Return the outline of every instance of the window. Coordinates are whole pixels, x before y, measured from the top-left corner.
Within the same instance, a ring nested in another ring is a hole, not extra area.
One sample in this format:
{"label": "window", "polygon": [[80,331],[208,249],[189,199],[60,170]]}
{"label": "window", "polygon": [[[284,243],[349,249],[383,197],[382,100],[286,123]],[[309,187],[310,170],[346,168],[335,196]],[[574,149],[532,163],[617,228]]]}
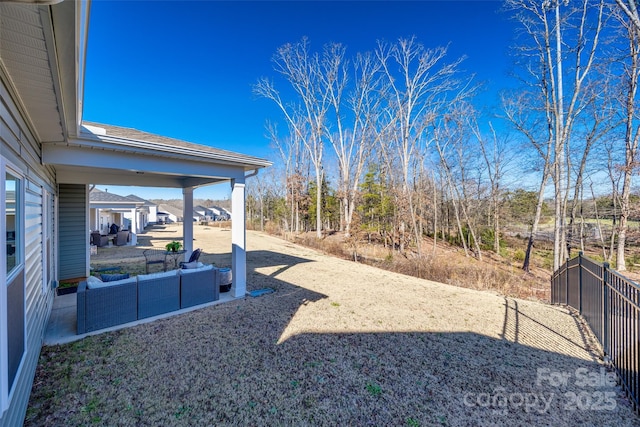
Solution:
{"label": "window", "polygon": [[0,312],[4,313],[0,318],[0,409],[6,409],[20,371],[26,351],[26,322],[24,250],[24,178],[14,169],[9,166],[4,158],[0,157],[0,176],[3,181],[0,185],[0,210],[4,218],[0,219],[0,242],[6,250],[0,261]]}
{"label": "window", "polygon": [[6,268],[7,276],[11,275],[17,267],[19,262],[20,235],[19,226],[19,216],[17,216],[20,204],[19,196],[20,190],[20,179],[9,172],[6,172],[5,181],[5,219],[6,241]]}

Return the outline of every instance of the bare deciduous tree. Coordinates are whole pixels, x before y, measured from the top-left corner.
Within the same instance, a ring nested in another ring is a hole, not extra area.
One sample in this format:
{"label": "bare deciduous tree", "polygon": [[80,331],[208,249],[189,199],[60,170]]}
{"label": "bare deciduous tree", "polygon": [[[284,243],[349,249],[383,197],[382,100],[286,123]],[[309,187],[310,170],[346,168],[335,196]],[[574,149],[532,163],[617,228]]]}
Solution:
{"label": "bare deciduous tree", "polygon": [[[380,65],[371,54],[358,54],[353,64],[353,87],[347,95],[346,106],[344,96],[348,86],[348,63],[344,58],[345,50],[340,44],[330,44],[325,49],[323,59],[325,84],[328,90],[335,117],[336,132],[328,133],[328,140],[336,156],[340,181],[339,192],[342,201],[341,222],[347,237],[350,235],[353,216],[356,206],[356,199],[361,178],[369,155],[381,132],[375,131],[378,124],[377,116],[380,112],[380,103],[383,91],[378,73]],[[346,107],[351,111],[345,112]]]}
{"label": "bare deciduous tree", "polygon": [[627,16],[630,21],[636,28],[640,30],[640,16],[639,12],[637,8],[636,0],[616,0],[616,2],[623,13]]}
{"label": "bare deciduous tree", "polygon": [[491,123],[489,123],[491,138],[491,142],[487,141],[483,134],[480,130],[475,115],[470,115],[468,118],[469,126],[478,141],[483,160],[486,167],[486,174],[490,184],[491,214],[491,220],[494,236],[493,249],[496,254],[500,254],[500,201],[502,190],[502,182],[505,171],[507,151],[506,139],[500,137]]}
{"label": "bare deciduous tree", "polygon": [[[616,0],[625,14],[614,13],[627,36],[628,44],[628,52],[627,59],[620,62],[624,65],[623,84],[625,89],[621,98],[624,128],[625,161],[622,167],[622,191],[620,197],[620,218],[616,262],[616,270],[621,271],[626,271],[625,251],[630,209],[631,177],[637,166],[636,158],[640,136],[640,125],[636,125],[640,117],[637,106],[638,98],[638,84],[640,73],[640,22],[635,0],[628,0],[628,9],[622,0]],[[624,19],[625,15],[629,19]]]}
{"label": "bare deciduous tree", "polygon": [[[442,111],[450,99],[451,92],[457,89],[458,84],[454,79],[460,59],[448,64],[443,62],[448,48],[427,49],[413,38],[399,40],[396,44],[379,43],[376,53],[389,87],[389,96],[386,115],[390,121],[388,144],[392,145],[399,163],[403,189],[402,199],[408,203],[406,207],[411,223],[419,255],[421,238],[419,231],[414,203],[414,195],[411,187],[412,179],[412,166],[416,160],[423,158],[427,143],[425,131]],[[404,221],[400,225],[403,230],[406,225]]]}
{"label": "bare deciduous tree", "polygon": [[[291,85],[301,103],[298,107],[285,103],[272,81],[262,77],[254,87],[254,92],[259,95],[275,102],[283,113],[288,124],[299,137],[307,150],[315,172],[316,188],[321,188],[324,176],[323,160],[327,113],[331,104],[330,97],[326,86],[323,82],[321,60],[318,54],[310,54],[308,40],[304,37],[300,42],[293,44],[286,44],[278,49],[273,59],[275,70],[283,76]],[[318,239],[322,237],[322,192],[317,190],[316,203],[316,230]]]}
{"label": "bare deciduous tree", "polygon": [[[286,196],[288,215],[283,218],[284,222],[284,230],[298,233],[301,229],[300,210],[300,205],[304,195],[305,184],[308,180],[309,170],[309,165],[308,154],[302,142],[300,133],[293,130],[288,126],[289,130],[288,134],[282,137],[278,133],[276,125],[269,122],[266,127],[268,137],[280,156],[284,166],[283,188],[286,188]],[[297,126],[298,129],[305,129],[302,123]]]}
{"label": "bare deciduous tree", "polygon": [[527,64],[529,75],[534,84],[538,84],[543,95],[540,99],[544,104],[544,111],[552,144],[551,169],[551,176],[554,186],[555,213],[554,218],[554,269],[558,268],[566,255],[566,218],[568,206],[568,192],[574,183],[570,171],[571,161],[569,147],[573,134],[575,122],[586,106],[589,98],[584,96],[584,90],[593,67],[598,51],[603,19],[604,4],[603,0],[594,6],[588,1],[565,3],[558,0],[540,2],[529,0],[507,0],[506,4],[516,15],[529,39],[520,51],[528,53],[534,52],[537,58],[537,62]]}

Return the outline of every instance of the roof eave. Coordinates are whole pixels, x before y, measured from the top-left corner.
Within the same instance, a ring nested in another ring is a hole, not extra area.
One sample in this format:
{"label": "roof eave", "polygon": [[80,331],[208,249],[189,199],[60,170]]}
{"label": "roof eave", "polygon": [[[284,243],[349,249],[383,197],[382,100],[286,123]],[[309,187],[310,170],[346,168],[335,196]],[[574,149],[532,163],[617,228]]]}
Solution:
{"label": "roof eave", "polygon": [[165,157],[188,159],[197,158],[202,161],[216,163],[222,163],[231,164],[235,166],[243,166],[245,170],[253,170],[271,166],[272,163],[266,160],[248,156],[228,154],[213,153],[198,149],[179,146],[174,147],[164,144],[160,144],[151,142],[119,137],[83,133],[80,138],[73,138],[69,140],[68,145],[78,147],[126,152],[132,154],[153,155]]}
{"label": "roof eave", "polygon": [[56,49],[55,48],[57,62],[54,71],[61,112],[65,136],[74,136],[80,133],[82,118],[86,56],[89,24],[90,0],[77,1],[64,1],[51,7],[51,22]]}

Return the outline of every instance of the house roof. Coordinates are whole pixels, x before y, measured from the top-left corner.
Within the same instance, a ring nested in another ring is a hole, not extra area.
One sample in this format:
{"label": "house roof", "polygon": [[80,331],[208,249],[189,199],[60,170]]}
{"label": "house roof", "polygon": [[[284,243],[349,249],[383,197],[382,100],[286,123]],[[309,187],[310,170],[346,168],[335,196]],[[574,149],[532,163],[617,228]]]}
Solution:
{"label": "house roof", "polygon": [[142,202],[123,196],[93,188],[89,194],[91,208],[108,209],[123,209],[127,210],[140,208],[143,204]]}
{"label": "house roof", "polygon": [[121,139],[130,142],[138,142],[140,147],[182,155],[187,154],[200,157],[241,163],[246,166],[245,169],[250,170],[257,166],[262,168],[271,164],[268,160],[217,148],[210,146],[192,143],[179,139],[171,138],[130,128],[85,121],[83,121],[83,130],[81,136],[92,139],[109,140],[116,142]]}
{"label": "house roof", "polygon": [[103,191],[95,188],[90,191],[90,202],[120,203],[125,203],[134,205],[141,204],[137,201],[128,197],[118,195],[114,193],[110,193],[107,191]]}
{"label": "house roof", "polygon": [[162,204],[158,206],[158,213],[166,213],[171,214],[179,218],[180,218],[184,215],[183,214],[182,210],[174,207],[170,205]]}
{"label": "house roof", "polygon": [[157,206],[157,204],[142,198],[136,195],[133,194],[129,194],[131,195],[126,196],[127,198],[141,202],[143,202],[143,205],[146,206]]}
{"label": "house roof", "polygon": [[181,188],[194,187],[232,180],[243,182],[247,171],[253,171],[272,165],[269,161],[255,157],[140,131],[134,129],[102,124],[83,122],[82,132],[78,138],[71,138],[67,143],[50,143],[43,145],[43,163],[55,165],[59,182],[63,182]]}

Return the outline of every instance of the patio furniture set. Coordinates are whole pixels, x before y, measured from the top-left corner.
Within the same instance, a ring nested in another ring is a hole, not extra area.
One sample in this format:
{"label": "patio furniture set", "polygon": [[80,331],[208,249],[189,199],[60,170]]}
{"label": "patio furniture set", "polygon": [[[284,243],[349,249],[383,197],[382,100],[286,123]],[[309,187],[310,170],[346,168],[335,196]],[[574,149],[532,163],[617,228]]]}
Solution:
{"label": "patio furniture set", "polygon": [[109,242],[116,246],[122,246],[127,244],[130,239],[130,232],[127,230],[121,230],[114,234],[103,235],[99,232],[95,231],[91,233],[90,242],[91,246],[102,247],[109,246]]}
{"label": "patio furniture set", "polygon": [[166,271],[171,268],[176,269],[179,265],[182,269],[184,264],[189,263],[197,262],[201,253],[200,249],[194,250],[187,262],[179,262],[181,256],[186,252],[185,250],[169,251],[162,249],[147,249],[142,252],[145,258],[145,270],[147,274],[149,274],[151,265],[162,265],[162,270]]}
{"label": "patio furniture set", "polygon": [[[199,262],[197,268],[180,269],[104,282],[93,275],[85,281],[80,282],[77,292],[77,333],[81,334],[170,312],[185,308],[218,300],[221,282],[221,270],[211,265],[203,265]],[[230,280],[230,272],[226,268],[224,281]]]}

